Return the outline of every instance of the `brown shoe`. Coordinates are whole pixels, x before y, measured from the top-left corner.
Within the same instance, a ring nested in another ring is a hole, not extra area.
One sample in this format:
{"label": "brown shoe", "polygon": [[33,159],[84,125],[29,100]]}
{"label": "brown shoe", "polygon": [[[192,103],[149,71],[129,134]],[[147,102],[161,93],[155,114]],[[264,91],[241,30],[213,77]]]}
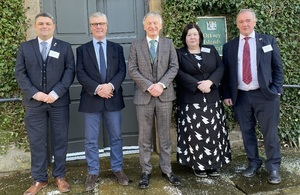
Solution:
{"label": "brown shoe", "polygon": [[65,178],[55,178],[55,184],[60,192],[62,193],[70,191],[70,187]]}
{"label": "brown shoe", "polygon": [[86,191],[89,191],[94,189],[96,185],[96,182],[98,182],[98,175],[96,175],[88,174],[87,179],[86,177],[85,185]]}
{"label": "brown shoe", "polygon": [[45,188],[48,184],[48,182],[39,182],[35,181],[30,188],[29,188],[25,191],[23,195],[36,195],[41,189]]}
{"label": "brown shoe", "polygon": [[121,170],[117,172],[114,172],[114,174],[117,178],[118,183],[121,185],[127,185],[129,184],[129,180],[125,173]]}

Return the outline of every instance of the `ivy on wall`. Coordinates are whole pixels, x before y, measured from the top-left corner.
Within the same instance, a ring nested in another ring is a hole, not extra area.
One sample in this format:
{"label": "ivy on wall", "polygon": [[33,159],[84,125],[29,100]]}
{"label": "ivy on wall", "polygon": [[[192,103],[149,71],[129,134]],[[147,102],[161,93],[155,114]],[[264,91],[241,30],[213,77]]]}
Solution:
{"label": "ivy on wall", "polygon": [[[25,11],[23,7],[23,0],[7,0],[3,1],[0,1],[0,36],[1,34],[0,43],[0,98],[7,98],[20,97],[21,95],[16,82],[14,74],[14,70],[16,59],[16,53],[20,43],[25,40],[26,31],[27,27],[26,22]],[[27,147],[27,139],[23,122],[24,114],[24,110],[20,102],[0,102],[0,154],[6,152],[8,144],[15,143],[19,146],[26,145]]]}
{"label": "ivy on wall", "polygon": [[[196,22],[198,16],[226,16],[228,39],[229,40],[239,35],[235,20],[237,14],[240,9],[250,8],[256,12],[257,20],[256,32],[259,32],[272,35],[276,37],[280,49],[285,75],[285,84],[294,85],[300,85],[300,35],[300,22],[299,18],[300,14],[300,0],[290,0],[286,1],[270,0],[244,0],[242,1],[236,0],[163,0],[163,10],[162,14],[164,19],[164,25],[163,34],[167,37],[173,39],[174,43],[177,47],[181,47],[180,36],[185,25],[192,22]],[[285,88],[285,94],[282,98],[281,105],[279,132],[279,136],[282,142],[290,146],[299,147],[298,138],[300,135],[300,88]],[[231,112],[227,109],[228,120],[229,124],[236,124]]]}

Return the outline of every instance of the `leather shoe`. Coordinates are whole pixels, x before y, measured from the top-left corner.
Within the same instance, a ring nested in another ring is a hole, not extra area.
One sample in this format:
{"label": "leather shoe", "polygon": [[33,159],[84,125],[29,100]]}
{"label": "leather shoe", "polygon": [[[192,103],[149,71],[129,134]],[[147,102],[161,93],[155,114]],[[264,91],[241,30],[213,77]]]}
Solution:
{"label": "leather shoe", "polygon": [[180,179],[171,172],[172,173],[168,174],[162,173],[162,177],[168,180],[170,183],[171,184],[174,186],[180,186],[181,184],[181,183]]}
{"label": "leather shoe", "polygon": [[96,185],[96,182],[98,182],[98,175],[96,175],[88,174],[87,179],[86,177],[85,185],[86,191],[89,191],[94,189]]}
{"label": "leather shoe", "polygon": [[121,170],[117,172],[114,172],[115,177],[116,175],[117,180],[120,185],[124,185],[125,186],[129,184],[129,180],[125,173],[124,174],[123,170]]}
{"label": "leather shoe", "polygon": [[65,178],[63,177],[61,178],[55,178],[55,184],[60,192],[62,193],[70,191],[70,187]]}
{"label": "leather shoe", "polygon": [[249,178],[255,176],[257,171],[258,171],[259,168],[256,168],[249,166],[247,169],[242,172],[242,174],[244,177],[248,177]]}
{"label": "leather shoe", "polygon": [[281,178],[278,171],[271,171],[269,176],[268,181],[270,184],[279,184],[281,182]]}
{"label": "leather shoe", "polygon": [[48,184],[47,180],[46,182],[41,182],[35,181],[30,188],[29,188],[25,191],[23,195],[36,195],[41,189],[45,188]]}
{"label": "leather shoe", "polygon": [[141,189],[145,189],[145,188],[149,187],[150,175],[151,174],[148,174],[144,172],[143,172],[141,176],[141,178],[139,182],[139,186]]}

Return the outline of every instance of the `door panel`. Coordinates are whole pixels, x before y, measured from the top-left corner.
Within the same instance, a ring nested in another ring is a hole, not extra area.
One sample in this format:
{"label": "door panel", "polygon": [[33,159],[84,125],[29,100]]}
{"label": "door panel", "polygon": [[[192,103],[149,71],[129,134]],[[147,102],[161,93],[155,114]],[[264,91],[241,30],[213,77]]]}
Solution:
{"label": "door panel", "polygon": [[[145,35],[142,23],[146,8],[145,1],[137,0],[50,0],[42,0],[42,11],[48,12],[54,16],[56,23],[55,37],[71,43],[74,54],[76,58],[76,48],[80,45],[92,40],[89,24],[89,15],[97,11],[105,13],[108,19],[108,30],[107,39],[122,45],[124,49],[124,55],[127,65],[127,59],[129,55],[130,43],[136,39],[142,39]],[[80,155],[84,155],[84,125],[83,114],[78,112],[80,96],[81,86],[76,79],[70,89],[71,98],[70,113],[70,124],[68,144],[68,153],[69,159],[76,159],[74,154]],[[138,141],[138,129],[136,117],[135,107],[133,103],[133,83],[127,74],[123,83],[125,107],[122,111],[122,130],[124,150],[137,150]],[[100,131],[99,140],[99,154],[109,151],[109,138],[106,130]],[[104,128],[106,127],[102,124]]]}

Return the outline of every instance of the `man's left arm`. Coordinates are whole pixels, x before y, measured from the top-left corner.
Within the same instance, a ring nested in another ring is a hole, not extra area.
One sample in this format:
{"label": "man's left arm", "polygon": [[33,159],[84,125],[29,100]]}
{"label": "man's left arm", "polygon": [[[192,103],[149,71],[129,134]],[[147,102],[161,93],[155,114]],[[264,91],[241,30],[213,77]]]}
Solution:
{"label": "man's left arm", "polygon": [[276,42],[276,38],[274,37],[272,37],[272,48],[273,48],[271,65],[272,69],[272,76],[273,84],[276,88],[279,94],[283,94],[283,90],[284,76],[282,62],[279,50],[279,48]]}

